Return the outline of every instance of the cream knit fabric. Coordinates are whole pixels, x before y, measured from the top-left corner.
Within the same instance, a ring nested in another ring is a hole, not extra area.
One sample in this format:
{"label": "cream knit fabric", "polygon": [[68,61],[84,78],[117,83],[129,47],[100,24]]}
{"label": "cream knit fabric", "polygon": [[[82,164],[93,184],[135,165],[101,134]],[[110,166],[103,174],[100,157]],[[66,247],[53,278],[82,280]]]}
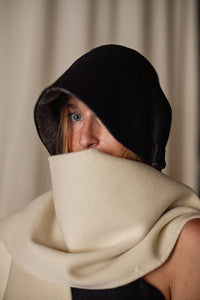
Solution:
{"label": "cream knit fabric", "polygon": [[87,150],[78,152],[53,156],[49,157],[52,178],[53,196],[51,191],[34,200],[27,208],[2,222],[0,229],[0,237],[5,247],[18,265],[31,274],[40,278],[61,286],[69,286],[92,289],[103,289],[121,286],[137,279],[163,264],[171,253],[179,234],[185,223],[194,218],[200,218],[200,201],[196,194],[188,187],[171,179],[158,171],[142,163],[116,157],[94,150]]}

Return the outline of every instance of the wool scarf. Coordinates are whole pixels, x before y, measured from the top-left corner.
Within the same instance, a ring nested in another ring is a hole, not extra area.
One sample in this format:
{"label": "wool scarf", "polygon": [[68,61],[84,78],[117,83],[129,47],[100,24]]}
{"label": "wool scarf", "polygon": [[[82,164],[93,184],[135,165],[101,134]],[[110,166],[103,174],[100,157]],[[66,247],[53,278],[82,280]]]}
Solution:
{"label": "wool scarf", "polygon": [[109,155],[93,149],[49,157],[50,168],[52,180],[52,190],[40,196],[20,212],[2,222],[0,226],[0,239],[16,263],[29,273],[42,279],[64,286],[92,289],[104,289],[122,286],[139,278],[162,265],[167,259],[172,251],[183,226],[191,219],[200,218],[200,200],[191,188],[174,180],[149,166],[142,163]]}

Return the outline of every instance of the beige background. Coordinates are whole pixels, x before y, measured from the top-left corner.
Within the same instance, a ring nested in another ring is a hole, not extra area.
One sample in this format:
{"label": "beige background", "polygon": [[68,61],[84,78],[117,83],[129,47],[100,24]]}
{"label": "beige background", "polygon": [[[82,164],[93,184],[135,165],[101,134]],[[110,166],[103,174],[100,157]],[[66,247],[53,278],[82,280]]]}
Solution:
{"label": "beige background", "polygon": [[167,165],[165,172],[174,178],[187,184],[196,190],[198,189],[198,138],[199,134],[198,121],[199,100],[198,95],[198,50],[197,46],[198,38],[198,0],[32,0],[0,0],[0,36],[1,40],[0,53],[0,80],[1,84],[0,95],[1,102],[0,119],[0,132],[1,136],[0,153],[0,218],[5,216],[21,208],[38,195],[50,188],[50,178],[47,158],[48,154],[37,136],[33,120],[33,111],[34,105],[42,89],[51,83],[77,58],[85,52],[96,46],[107,43],[117,43],[134,48],[139,51],[149,59],[159,74],[161,85],[172,106],[173,112],[173,120],[170,139],[168,146]]}

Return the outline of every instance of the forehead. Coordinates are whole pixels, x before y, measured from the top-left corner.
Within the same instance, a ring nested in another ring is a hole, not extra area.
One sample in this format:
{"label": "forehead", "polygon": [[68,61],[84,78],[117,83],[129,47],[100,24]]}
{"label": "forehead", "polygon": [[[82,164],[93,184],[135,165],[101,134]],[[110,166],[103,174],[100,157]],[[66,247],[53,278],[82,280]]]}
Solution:
{"label": "forehead", "polygon": [[84,102],[77,98],[73,96],[69,96],[68,101],[68,107],[70,108],[74,108],[85,109],[90,110],[90,109]]}
{"label": "forehead", "polygon": [[69,103],[78,103],[83,102],[74,96],[70,95],[69,95],[68,100]]}

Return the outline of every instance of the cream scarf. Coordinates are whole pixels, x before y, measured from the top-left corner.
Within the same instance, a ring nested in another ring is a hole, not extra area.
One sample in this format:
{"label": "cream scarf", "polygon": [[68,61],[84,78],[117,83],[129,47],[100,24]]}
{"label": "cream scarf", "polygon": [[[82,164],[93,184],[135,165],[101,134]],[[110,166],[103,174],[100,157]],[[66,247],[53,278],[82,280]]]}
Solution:
{"label": "cream scarf", "polygon": [[52,178],[53,194],[49,192],[34,200],[27,208],[15,215],[5,220],[0,227],[1,240],[13,258],[19,265],[32,274],[41,278],[57,284],[90,289],[103,289],[116,287],[126,284],[139,278],[163,264],[171,253],[179,234],[185,223],[192,219],[200,217],[200,200],[190,188],[171,179],[167,176],[142,163],[136,162],[121,158],[114,157],[96,150],[87,150],[74,153],[58,155],[49,157]]}

